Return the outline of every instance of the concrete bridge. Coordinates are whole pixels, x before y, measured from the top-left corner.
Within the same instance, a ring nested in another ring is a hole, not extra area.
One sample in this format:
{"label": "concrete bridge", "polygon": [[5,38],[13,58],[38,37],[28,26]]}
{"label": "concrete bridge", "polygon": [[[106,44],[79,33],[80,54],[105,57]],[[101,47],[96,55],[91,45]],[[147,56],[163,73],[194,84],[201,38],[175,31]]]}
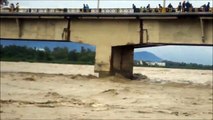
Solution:
{"label": "concrete bridge", "polygon": [[100,76],[111,75],[119,73],[127,77],[131,77],[133,72],[133,50],[137,47],[164,45],[200,45],[213,46],[213,21],[213,13],[209,12],[207,13],[203,12],[185,13],[106,13],[35,13],[15,13],[1,12],[0,30],[1,28],[0,37],[2,39],[19,39],[42,40],[70,41],[90,44],[96,46],[95,71],[99,73]]}

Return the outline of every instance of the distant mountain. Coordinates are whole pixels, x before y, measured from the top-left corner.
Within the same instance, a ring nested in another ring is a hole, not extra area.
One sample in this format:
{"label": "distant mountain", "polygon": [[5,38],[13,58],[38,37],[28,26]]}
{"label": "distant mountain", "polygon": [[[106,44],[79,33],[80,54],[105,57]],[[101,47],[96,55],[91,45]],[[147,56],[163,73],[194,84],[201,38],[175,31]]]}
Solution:
{"label": "distant mountain", "polygon": [[158,62],[159,62],[163,60],[154,54],[146,51],[141,51],[143,52],[135,52],[134,55],[134,60],[141,60],[145,61]]}

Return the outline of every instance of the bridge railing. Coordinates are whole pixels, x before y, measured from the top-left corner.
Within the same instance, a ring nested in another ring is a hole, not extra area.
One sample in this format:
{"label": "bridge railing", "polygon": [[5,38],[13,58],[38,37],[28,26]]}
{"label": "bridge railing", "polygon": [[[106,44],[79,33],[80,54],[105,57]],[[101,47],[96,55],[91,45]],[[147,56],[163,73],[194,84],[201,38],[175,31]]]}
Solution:
{"label": "bridge railing", "polygon": [[[87,9],[71,8],[55,8],[57,9],[51,8],[22,8],[18,10],[18,12],[23,13],[104,13],[102,14],[117,13],[125,14],[132,13],[158,13],[162,12],[161,9],[155,8],[149,8],[151,9],[144,8],[146,9],[142,8],[133,9],[131,8],[107,8],[95,9],[91,9],[85,10]],[[192,8],[194,9],[190,9],[189,12],[204,12],[206,11],[202,8]],[[176,8],[170,9],[167,8],[166,11],[169,12],[180,12],[182,11],[178,11]],[[6,12],[11,12],[10,8],[6,8],[2,9],[1,7],[1,13]],[[213,12],[213,8],[210,8],[209,12]],[[14,12],[16,12],[15,10]]]}

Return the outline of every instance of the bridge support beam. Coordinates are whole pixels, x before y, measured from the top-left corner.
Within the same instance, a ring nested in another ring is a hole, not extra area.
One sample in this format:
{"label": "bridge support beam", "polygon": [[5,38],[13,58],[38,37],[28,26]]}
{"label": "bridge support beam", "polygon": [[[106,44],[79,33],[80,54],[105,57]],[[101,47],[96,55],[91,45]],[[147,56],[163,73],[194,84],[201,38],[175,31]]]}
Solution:
{"label": "bridge support beam", "polygon": [[112,47],[111,63],[110,67],[110,71],[112,75],[119,74],[123,76],[128,78],[132,78],[133,74],[133,57],[134,47],[132,46],[121,46],[117,47]]}
{"label": "bridge support beam", "polygon": [[126,46],[108,47],[103,47],[105,46],[99,47],[97,45],[96,50],[96,59],[95,68],[95,72],[99,73],[99,77],[104,77],[119,74],[127,78],[132,78],[133,74],[133,57],[134,47],[132,46]]}

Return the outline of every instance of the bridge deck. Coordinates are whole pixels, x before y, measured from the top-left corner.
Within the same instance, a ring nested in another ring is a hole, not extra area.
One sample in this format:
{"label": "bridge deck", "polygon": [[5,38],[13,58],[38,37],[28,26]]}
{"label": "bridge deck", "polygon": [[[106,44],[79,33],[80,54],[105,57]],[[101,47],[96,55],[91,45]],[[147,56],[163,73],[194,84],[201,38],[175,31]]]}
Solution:
{"label": "bridge deck", "polygon": [[3,11],[0,15],[1,18],[7,18],[7,17],[11,18],[12,17],[19,18],[26,17],[24,18],[37,17],[65,17],[74,18],[87,17],[91,17],[99,19],[97,18],[100,17],[104,17],[108,18],[113,17],[133,18],[148,17],[156,17],[156,20],[159,17],[208,17],[212,18],[213,17],[213,13],[209,12],[192,12],[184,13],[180,12],[170,13],[15,13],[17,12],[11,13],[3,13]]}

